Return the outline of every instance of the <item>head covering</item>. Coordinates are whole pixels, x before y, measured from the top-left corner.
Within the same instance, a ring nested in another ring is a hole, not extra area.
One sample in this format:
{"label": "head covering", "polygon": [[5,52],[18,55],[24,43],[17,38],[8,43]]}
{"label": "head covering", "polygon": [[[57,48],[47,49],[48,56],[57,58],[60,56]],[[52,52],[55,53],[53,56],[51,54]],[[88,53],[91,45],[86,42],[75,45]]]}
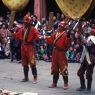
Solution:
{"label": "head covering", "polygon": [[84,22],[82,26],[82,28],[84,28],[90,26],[90,24],[87,20],[87,22]]}
{"label": "head covering", "polygon": [[95,29],[91,29],[91,34],[95,36]]}
{"label": "head covering", "polygon": [[26,23],[31,23],[31,17],[29,15],[25,15],[23,19],[23,22]]}
{"label": "head covering", "polygon": [[62,21],[58,23],[58,26],[60,26],[64,28],[67,28],[67,26],[66,22]]}

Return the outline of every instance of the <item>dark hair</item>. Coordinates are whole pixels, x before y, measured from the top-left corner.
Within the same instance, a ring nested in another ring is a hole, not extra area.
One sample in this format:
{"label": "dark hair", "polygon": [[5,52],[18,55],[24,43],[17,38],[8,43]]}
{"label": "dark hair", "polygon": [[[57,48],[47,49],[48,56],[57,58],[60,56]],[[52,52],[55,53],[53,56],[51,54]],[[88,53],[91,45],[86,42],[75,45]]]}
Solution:
{"label": "dark hair", "polygon": [[37,20],[37,16],[35,15],[32,16],[35,17]]}
{"label": "dark hair", "polygon": [[8,29],[8,24],[6,23],[2,23],[1,25],[1,29],[4,24],[6,29],[7,27]]}

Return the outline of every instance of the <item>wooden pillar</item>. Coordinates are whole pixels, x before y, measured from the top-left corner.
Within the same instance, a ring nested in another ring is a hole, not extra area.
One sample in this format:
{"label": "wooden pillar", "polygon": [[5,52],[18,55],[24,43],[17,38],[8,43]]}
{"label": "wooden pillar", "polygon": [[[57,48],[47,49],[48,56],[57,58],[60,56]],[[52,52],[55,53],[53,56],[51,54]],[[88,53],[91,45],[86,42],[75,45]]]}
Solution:
{"label": "wooden pillar", "polygon": [[50,12],[49,15],[49,19],[48,26],[48,30],[49,32],[52,28],[53,22],[54,12]]}
{"label": "wooden pillar", "polygon": [[36,15],[37,16],[39,21],[43,18],[41,17],[46,17],[46,0],[34,0],[34,15]]}

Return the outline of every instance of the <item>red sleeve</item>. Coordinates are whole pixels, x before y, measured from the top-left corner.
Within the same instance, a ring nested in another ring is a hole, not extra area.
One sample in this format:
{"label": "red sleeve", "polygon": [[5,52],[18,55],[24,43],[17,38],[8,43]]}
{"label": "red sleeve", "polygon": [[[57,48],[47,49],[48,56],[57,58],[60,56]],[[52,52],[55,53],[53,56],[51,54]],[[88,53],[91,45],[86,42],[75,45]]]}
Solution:
{"label": "red sleeve", "polygon": [[67,38],[66,36],[65,43],[66,47],[65,45],[66,51],[70,48],[72,40],[70,39],[72,38]]}
{"label": "red sleeve", "polygon": [[55,36],[53,33],[51,36],[47,36],[46,39],[47,43],[53,45],[54,40]]}
{"label": "red sleeve", "polygon": [[19,29],[18,31],[12,34],[16,39],[18,39],[23,40],[22,31],[22,29]]}

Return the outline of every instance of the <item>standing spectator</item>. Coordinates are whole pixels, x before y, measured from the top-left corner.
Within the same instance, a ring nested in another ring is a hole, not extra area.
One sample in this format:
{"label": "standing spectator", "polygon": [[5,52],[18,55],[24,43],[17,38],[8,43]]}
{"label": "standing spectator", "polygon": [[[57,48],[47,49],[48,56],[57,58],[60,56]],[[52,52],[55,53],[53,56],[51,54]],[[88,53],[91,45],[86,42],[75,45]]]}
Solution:
{"label": "standing spectator", "polygon": [[40,20],[39,22],[38,19],[36,15],[34,15],[32,19],[32,21],[31,25],[35,27],[36,29],[40,28],[38,27],[41,26]]}
{"label": "standing spectator", "polygon": [[8,28],[6,23],[4,23],[1,25],[0,34],[0,40],[3,48],[5,52],[6,57],[7,55],[8,57],[10,53],[10,49],[9,46],[10,40],[8,36],[9,36],[8,31],[8,29],[6,28]]}
{"label": "standing spectator", "polygon": [[0,26],[3,24],[4,20],[3,16],[0,16]]}
{"label": "standing spectator", "polygon": [[65,15],[63,14],[61,14],[60,21],[64,21],[65,19]]}

